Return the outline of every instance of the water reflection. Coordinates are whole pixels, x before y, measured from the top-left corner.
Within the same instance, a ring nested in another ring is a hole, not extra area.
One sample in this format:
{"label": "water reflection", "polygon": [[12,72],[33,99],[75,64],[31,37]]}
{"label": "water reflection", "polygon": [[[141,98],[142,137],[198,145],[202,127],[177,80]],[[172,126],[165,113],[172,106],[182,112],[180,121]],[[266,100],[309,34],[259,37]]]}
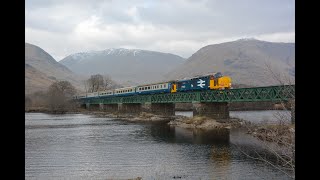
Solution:
{"label": "water reflection", "polygon": [[223,177],[225,178],[231,175],[228,175],[229,171],[230,173],[231,165],[231,150],[229,144],[220,144],[216,145],[212,145],[210,159],[211,157],[212,163],[212,171],[211,178],[213,179],[217,179],[217,177]]}
{"label": "water reflection", "polygon": [[225,143],[229,143],[230,137],[230,130],[228,129],[216,129],[212,130],[192,129],[188,129],[177,127],[172,127],[168,125],[165,123],[154,123],[144,127],[146,128],[143,133],[143,134],[147,132],[157,141],[163,141],[173,143],[178,143],[199,144],[208,144]]}
{"label": "water reflection", "polygon": [[248,158],[239,151],[236,145],[250,148],[251,139],[247,138],[245,133],[238,131],[221,130],[205,131],[170,127],[164,123],[133,123],[114,119],[100,118],[84,115],[72,115],[50,116],[41,113],[35,114],[27,113],[25,124],[25,171],[26,179],[127,179],[138,177],[145,179],[258,179],[288,179],[283,175],[271,167]]}

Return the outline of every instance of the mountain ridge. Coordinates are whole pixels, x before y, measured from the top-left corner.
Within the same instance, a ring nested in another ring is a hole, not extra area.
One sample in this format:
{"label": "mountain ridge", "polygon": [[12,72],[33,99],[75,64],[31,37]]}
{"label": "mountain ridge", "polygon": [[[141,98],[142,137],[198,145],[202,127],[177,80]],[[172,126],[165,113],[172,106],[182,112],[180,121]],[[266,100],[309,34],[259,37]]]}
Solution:
{"label": "mountain ridge", "polygon": [[235,84],[243,84],[255,86],[260,86],[275,85],[277,80],[273,80],[268,76],[272,73],[270,70],[282,73],[292,79],[295,74],[295,43],[279,43],[248,39],[245,40],[239,40],[217,44],[213,44],[202,47],[186,60],[185,63],[166,74],[165,77],[169,79],[179,79],[188,76],[192,76],[196,74],[204,74],[210,72],[223,72],[223,74],[231,76]]}
{"label": "mountain ridge", "polygon": [[115,80],[123,84],[134,85],[154,82],[156,81],[163,80],[163,75],[168,72],[175,67],[183,63],[185,59],[177,55],[169,53],[165,53],[154,51],[136,49],[114,48],[104,50],[100,51],[95,51],[75,53],[68,56],[64,58],[59,62],[67,67],[73,71],[84,76],[89,76],[93,74],[98,74],[109,75]]}
{"label": "mountain ridge", "polygon": [[81,77],[75,74],[69,69],[55,60],[51,55],[38,46],[29,43],[25,43],[25,93],[27,94],[32,93],[36,91],[43,91],[47,89],[50,85],[52,83],[59,80],[66,80],[73,84],[76,88],[82,90]]}

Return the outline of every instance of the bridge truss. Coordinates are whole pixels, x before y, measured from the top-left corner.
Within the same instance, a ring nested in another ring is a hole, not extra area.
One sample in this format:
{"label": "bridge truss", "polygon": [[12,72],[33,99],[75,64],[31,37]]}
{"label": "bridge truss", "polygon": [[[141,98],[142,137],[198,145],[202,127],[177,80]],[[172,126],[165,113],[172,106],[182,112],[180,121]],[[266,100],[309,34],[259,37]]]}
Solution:
{"label": "bridge truss", "polygon": [[268,101],[287,101],[295,98],[295,85],[284,85],[280,86],[257,87],[249,88],[244,88],[221,90],[210,90],[204,91],[184,92],[161,94],[141,95],[137,95],[122,97],[110,97],[90,98],[82,99],[79,101],[83,104],[89,103],[90,104],[101,104],[99,103],[107,104],[130,103],[180,103],[203,102],[245,102]]}

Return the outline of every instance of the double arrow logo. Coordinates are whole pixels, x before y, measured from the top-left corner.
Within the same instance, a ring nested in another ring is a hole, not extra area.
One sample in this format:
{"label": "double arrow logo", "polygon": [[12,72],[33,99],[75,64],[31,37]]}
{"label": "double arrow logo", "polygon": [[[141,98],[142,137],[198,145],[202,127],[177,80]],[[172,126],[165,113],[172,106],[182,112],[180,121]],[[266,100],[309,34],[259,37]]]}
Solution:
{"label": "double arrow logo", "polygon": [[204,82],[206,82],[201,79],[200,78],[198,82],[197,80],[198,85],[196,85],[202,88],[205,86]]}

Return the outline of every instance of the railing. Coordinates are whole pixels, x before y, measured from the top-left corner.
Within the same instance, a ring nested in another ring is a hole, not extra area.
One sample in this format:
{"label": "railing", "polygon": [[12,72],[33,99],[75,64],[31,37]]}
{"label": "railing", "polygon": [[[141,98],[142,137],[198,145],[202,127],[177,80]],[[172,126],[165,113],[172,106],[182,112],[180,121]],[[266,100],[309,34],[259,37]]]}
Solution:
{"label": "railing", "polygon": [[243,102],[266,101],[286,101],[295,98],[295,85],[283,85],[281,86],[272,86],[264,87],[244,88],[235,89],[219,90],[211,90],[192,92],[184,92],[161,94],[141,95],[137,95],[122,97],[112,97],[94,98],[90,98],[78,100],[82,103],[98,104],[100,103],[107,104],[130,103],[170,103],[205,102]]}

